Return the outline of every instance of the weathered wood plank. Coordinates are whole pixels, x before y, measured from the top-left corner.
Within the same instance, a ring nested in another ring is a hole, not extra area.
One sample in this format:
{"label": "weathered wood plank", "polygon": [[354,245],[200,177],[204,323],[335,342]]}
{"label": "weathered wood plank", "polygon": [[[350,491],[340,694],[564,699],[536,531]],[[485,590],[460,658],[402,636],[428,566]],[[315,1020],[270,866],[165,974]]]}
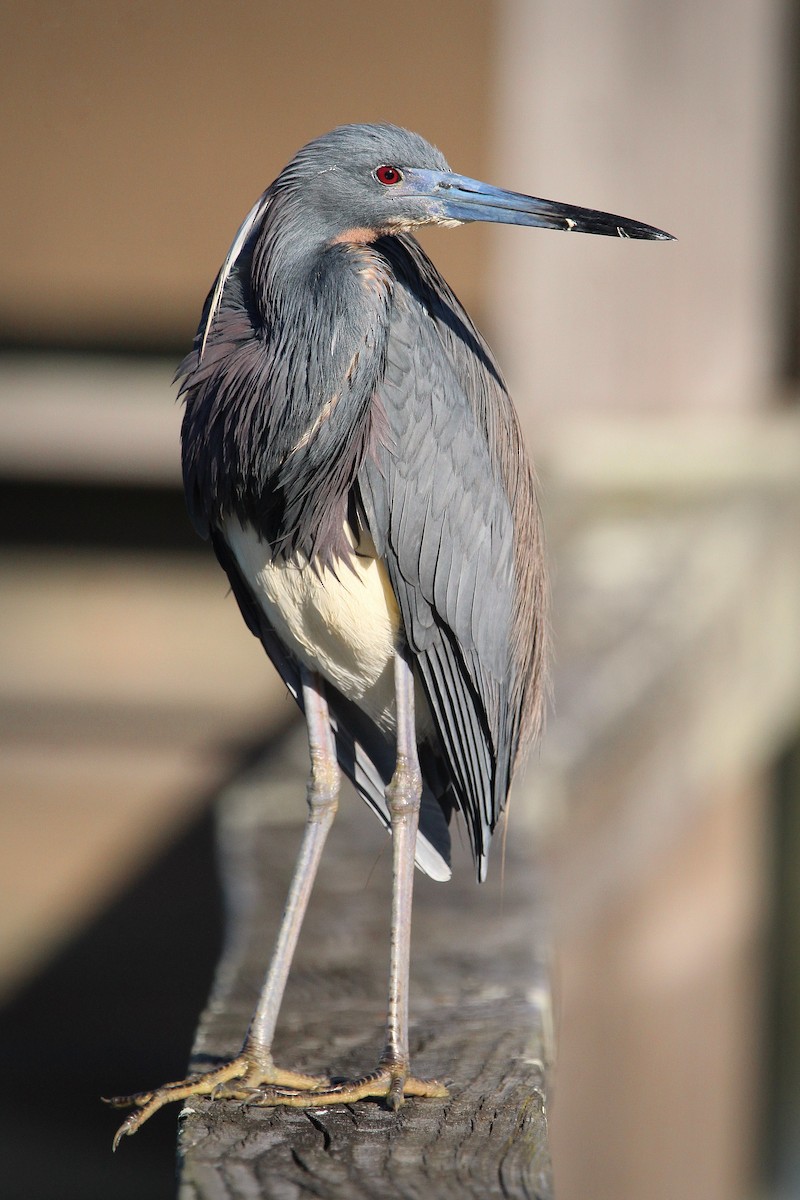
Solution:
{"label": "weathered wood plank", "polygon": [[[183,1200],[254,1197],[496,1197],[545,1199],[551,1195],[545,1112],[549,1014],[542,962],[542,933],[533,920],[532,863],[525,846],[509,844],[504,882],[497,861],[490,882],[479,890],[463,860],[452,883],[442,886],[418,876],[413,948],[411,1045],[415,1072],[446,1078],[452,1085],[448,1101],[409,1101],[397,1115],[371,1103],[303,1112],[245,1107],[225,1101],[193,1101],[185,1113],[180,1139]],[[372,1069],[382,1046],[390,884],[389,840],[360,801],[346,797],[325,855],[287,993],[275,1048],[277,1061],[343,1076]],[[224,799],[221,817],[224,883],[229,902],[232,934],[196,1044],[195,1069],[238,1050],[270,949],[299,839],[303,807],[304,742],[301,735],[280,757],[267,758],[246,786],[235,786]]]}

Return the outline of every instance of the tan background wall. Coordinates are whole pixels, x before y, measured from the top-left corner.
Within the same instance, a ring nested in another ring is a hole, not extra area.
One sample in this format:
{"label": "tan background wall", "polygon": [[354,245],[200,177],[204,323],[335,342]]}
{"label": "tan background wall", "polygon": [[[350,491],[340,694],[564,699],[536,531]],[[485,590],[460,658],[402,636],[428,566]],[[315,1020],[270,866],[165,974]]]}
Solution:
{"label": "tan background wall", "polygon": [[[387,120],[416,129],[436,143],[464,173],[479,175],[485,170],[490,125],[487,104],[494,40],[490,1],[415,0],[391,7],[358,0],[341,5],[302,0],[291,4],[72,0],[2,5],[0,29],[0,329],[7,340],[183,344],[194,330],[203,299],[239,223],[257,196],[300,145],[342,121]],[[435,238],[437,260],[469,305],[475,306],[483,236]]]}

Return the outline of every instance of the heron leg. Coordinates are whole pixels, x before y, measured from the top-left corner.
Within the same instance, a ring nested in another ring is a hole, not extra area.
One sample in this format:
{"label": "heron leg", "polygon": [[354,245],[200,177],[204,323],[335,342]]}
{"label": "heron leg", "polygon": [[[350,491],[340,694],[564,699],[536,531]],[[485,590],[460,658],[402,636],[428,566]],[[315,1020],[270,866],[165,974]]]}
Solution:
{"label": "heron leg", "polygon": [[448,1095],[446,1087],[437,1081],[418,1079],[410,1075],[408,1030],[410,946],[411,917],[416,843],[422,788],[415,729],[413,670],[406,652],[395,654],[395,678],[397,721],[397,753],[395,771],[386,791],[393,838],[393,883],[388,1012],[386,1042],[377,1070],[369,1075],[319,1091],[305,1092],[267,1086],[249,1101],[257,1105],[283,1105],[308,1108],[334,1103],[348,1103],[369,1097],[384,1098],[389,1108],[396,1109],[402,1105],[406,1096],[444,1097]]}
{"label": "heron leg", "polygon": [[244,1044],[244,1051],[258,1063],[271,1064],[270,1050],[291,964],[325,843],[338,807],[340,775],[327,704],[320,678],[303,670],[304,703],[308,734],[311,769],[307,792],[308,815],[303,842],[296,865],[275,950]]}
{"label": "heron leg", "polygon": [[305,830],[273,956],[240,1054],[214,1070],[163,1086],[152,1091],[111,1098],[108,1102],[115,1107],[131,1107],[135,1110],[124,1121],[113,1140],[115,1150],[123,1136],[134,1134],[150,1116],[165,1104],[195,1095],[211,1095],[246,1100],[259,1088],[266,1086],[290,1089],[294,1092],[330,1087],[329,1079],[275,1067],[271,1053],[271,1046],[291,963],[326,839],[337,810],[340,780],[335,748],[322,681],[315,675],[304,670],[302,682],[311,764],[307,795],[309,809]]}
{"label": "heron leg", "polygon": [[409,1073],[408,1019],[409,1001],[410,941],[416,841],[419,821],[422,781],[418,758],[415,723],[413,671],[406,655],[398,653],[395,661],[397,723],[397,755],[395,773],[386,792],[393,837],[393,881],[387,1039],[380,1065],[388,1069],[392,1081],[386,1099],[390,1107],[397,1108],[402,1104],[404,1085]]}

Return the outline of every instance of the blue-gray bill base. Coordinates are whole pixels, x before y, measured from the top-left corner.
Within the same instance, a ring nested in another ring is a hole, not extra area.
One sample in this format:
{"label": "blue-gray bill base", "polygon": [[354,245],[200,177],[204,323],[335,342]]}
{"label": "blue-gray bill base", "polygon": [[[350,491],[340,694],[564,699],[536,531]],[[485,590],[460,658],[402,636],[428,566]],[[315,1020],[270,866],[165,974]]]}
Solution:
{"label": "blue-gray bill base", "polygon": [[[178,370],[185,410],[182,431],[183,476],[189,511],[198,534],[210,540],[246,621],[305,715],[311,757],[307,823],[275,950],[240,1054],[205,1074],[110,1102],[133,1110],[116,1134],[115,1146],[167,1102],[204,1094],[262,1105],[318,1106],[376,1097],[397,1109],[407,1096],[445,1097],[443,1084],[411,1075],[408,1048],[408,976],[414,864],[438,881],[450,876],[450,821],[456,811],[465,823],[479,879],[485,876],[489,843],[506,802],[515,765],[540,728],[546,672],[547,588],[538,507],[517,418],[494,357],[470,318],[411,234],[419,226],[488,221],[648,240],[670,240],[670,235],[635,220],[513,193],[452,173],[440,152],[419,136],[391,125],[348,125],[305,145],[260,198],[239,229],[206,303],[192,351]],[[270,1051],[288,972],[327,833],[335,815],[342,771],[393,835],[393,894],[386,1043],[374,1072],[340,1085],[275,1065]]]}

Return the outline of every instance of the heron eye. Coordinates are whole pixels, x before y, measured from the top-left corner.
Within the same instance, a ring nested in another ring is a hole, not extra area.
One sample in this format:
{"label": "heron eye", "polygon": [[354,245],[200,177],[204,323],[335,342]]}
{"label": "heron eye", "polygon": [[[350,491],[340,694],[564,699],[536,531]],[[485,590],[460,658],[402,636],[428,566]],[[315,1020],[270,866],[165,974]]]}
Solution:
{"label": "heron eye", "polygon": [[381,165],[375,171],[375,178],[382,184],[386,186],[392,186],[397,184],[402,181],[403,176],[400,170],[390,165]]}

